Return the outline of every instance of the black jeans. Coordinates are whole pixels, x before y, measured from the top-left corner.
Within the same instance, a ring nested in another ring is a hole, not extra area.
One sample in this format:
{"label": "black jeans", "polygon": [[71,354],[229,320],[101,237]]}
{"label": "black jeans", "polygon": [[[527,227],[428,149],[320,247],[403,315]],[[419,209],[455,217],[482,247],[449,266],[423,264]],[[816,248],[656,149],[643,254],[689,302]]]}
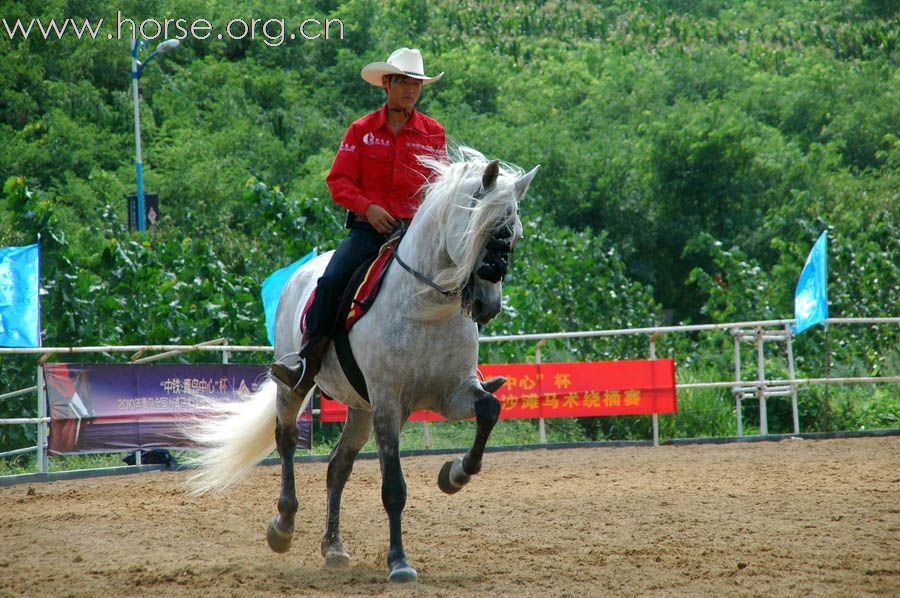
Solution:
{"label": "black jeans", "polygon": [[310,341],[325,337],[332,337],[337,317],[341,297],[353,274],[363,263],[377,255],[380,248],[386,241],[386,236],[376,231],[368,222],[354,222],[347,237],[341,242],[323,274],[318,280],[315,297],[307,315],[307,335]]}

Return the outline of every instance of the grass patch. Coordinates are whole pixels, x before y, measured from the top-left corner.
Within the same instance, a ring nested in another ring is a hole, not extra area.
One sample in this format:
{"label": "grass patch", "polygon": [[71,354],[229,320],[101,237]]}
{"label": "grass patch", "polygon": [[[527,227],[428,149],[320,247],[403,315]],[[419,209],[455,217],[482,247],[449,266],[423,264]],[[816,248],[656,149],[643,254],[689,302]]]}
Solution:
{"label": "grass patch", "polygon": [[[126,466],[122,459],[127,453],[94,453],[96,454],[73,455],[48,455],[48,472],[68,471],[86,469],[99,469]],[[0,476],[37,473],[37,460],[34,453],[30,453],[7,458],[0,460]]]}

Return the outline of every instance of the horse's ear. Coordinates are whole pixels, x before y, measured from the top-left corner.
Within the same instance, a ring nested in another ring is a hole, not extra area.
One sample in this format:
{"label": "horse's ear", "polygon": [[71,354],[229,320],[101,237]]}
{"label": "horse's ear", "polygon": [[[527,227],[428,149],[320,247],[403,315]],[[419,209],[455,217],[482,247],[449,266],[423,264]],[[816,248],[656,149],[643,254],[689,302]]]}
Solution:
{"label": "horse's ear", "polygon": [[517,200],[520,200],[527,190],[530,183],[540,167],[540,165],[534,167],[531,171],[527,173],[515,181],[515,185]]}
{"label": "horse's ear", "polygon": [[492,160],[485,169],[482,179],[482,187],[485,192],[489,191],[496,183],[499,175],[499,160]]}

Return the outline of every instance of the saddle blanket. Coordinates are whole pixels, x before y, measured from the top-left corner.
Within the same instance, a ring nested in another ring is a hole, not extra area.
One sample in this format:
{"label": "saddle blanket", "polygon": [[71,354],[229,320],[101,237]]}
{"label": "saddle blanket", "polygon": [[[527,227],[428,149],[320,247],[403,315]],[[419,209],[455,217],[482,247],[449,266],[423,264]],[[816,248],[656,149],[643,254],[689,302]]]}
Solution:
{"label": "saddle blanket", "polygon": [[[379,251],[378,255],[364,263],[352,277],[341,303],[342,308],[338,315],[338,321],[343,320],[344,329],[349,332],[355,323],[361,319],[373,304],[380,290],[382,281],[396,249],[400,239],[395,239],[384,244]],[[305,334],[307,327],[307,314],[315,296],[315,289],[306,302],[301,320],[301,331]],[[352,298],[346,296],[352,292]]]}

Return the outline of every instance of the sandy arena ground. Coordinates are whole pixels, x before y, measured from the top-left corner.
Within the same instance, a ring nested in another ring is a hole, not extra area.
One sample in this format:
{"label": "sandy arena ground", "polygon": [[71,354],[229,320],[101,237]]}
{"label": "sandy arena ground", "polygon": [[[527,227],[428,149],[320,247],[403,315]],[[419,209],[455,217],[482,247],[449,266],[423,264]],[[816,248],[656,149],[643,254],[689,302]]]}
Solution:
{"label": "sandy arena ground", "polygon": [[263,534],[275,510],[280,474],[277,467],[259,467],[250,478],[228,492],[197,498],[185,493],[185,471],[0,487],[0,596],[314,596],[337,595],[493,596],[721,596],[725,595],[816,596],[900,595],[900,437],[671,447],[580,449],[487,454],[483,473],[458,495],[444,496],[434,483],[444,456],[405,458],[409,497],[405,514],[405,544],[412,565],[419,570],[419,583],[412,587],[386,583],[387,523],[380,501],[378,461],[360,460],[344,494],[343,537],[354,561],[349,569],[335,572],[322,569],[319,548],[325,505],[325,464],[298,464],[300,510],[293,549],[282,556],[269,551]]}

